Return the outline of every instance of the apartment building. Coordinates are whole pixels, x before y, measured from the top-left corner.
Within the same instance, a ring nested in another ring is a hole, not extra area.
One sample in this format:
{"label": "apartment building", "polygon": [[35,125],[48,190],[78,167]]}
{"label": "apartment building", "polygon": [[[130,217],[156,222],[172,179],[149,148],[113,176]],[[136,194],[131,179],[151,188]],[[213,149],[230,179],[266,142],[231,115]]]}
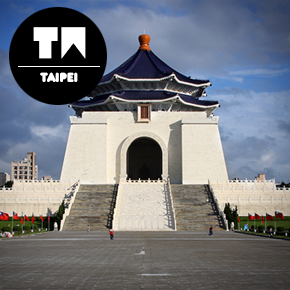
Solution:
{"label": "apartment building", "polygon": [[36,164],[36,156],[35,152],[28,152],[27,155],[28,156],[21,161],[12,161],[11,164],[11,180],[19,179],[28,180],[37,180],[38,178],[38,167]]}

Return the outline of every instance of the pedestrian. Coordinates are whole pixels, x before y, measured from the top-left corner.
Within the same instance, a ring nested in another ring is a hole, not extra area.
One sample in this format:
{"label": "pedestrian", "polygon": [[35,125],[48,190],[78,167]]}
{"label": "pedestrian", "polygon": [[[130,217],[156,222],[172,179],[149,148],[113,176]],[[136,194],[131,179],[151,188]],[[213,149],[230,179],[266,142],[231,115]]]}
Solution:
{"label": "pedestrian", "polygon": [[90,226],[88,225],[87,230],[88,234],[90,231]]}
{"label": "pedestrian", "polygon": [[213,235],[213,227],[212,225],[209,229],[209,234],[210,236]]}
{"label": "pedestrian", "polygon": [[272,226],[269,230],[269,237],[272,237],[272,232],[273,234]]}
{"label": "pedestrian", "polygon": [[114,234],[113,229],[110,229],[109,234],[110,232],[110,239],[113,240],[114,238]]}

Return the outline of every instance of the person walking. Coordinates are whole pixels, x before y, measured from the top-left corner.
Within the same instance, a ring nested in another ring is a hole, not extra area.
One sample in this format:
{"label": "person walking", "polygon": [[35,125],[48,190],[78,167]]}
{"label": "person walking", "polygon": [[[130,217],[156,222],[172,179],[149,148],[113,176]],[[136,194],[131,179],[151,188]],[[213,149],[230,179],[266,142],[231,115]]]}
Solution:
{"label": "person walking", "polygon": [[272,237],[273,231],[272,226],[269,230],[269,237]]}
{"label": "person walking", "polygon": [[87,231],[89,234],[90,232],[90,226],[88,224]]}
{"label": "person walking", "polygon": [[110,232],[110,239],[113,240],[114,238],[114,234],[113,229],[110,229],[109,234]]}
{"label": "person walking", "polygon": [[212,225],[209,229],[209,234],[210,236],[213,235],[213,227]]}

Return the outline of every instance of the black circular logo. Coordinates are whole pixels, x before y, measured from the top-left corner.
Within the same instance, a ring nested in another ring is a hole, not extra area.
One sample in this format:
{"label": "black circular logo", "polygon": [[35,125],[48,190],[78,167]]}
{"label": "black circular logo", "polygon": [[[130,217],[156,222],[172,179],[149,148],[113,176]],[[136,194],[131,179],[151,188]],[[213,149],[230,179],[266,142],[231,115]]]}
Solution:
{"label": "black circular logo", "polygon": [[20,25],[15,33],[11,42],[9,54],[10,66],[14,77],[19,86],[29,95],[35,99],[45,103],[58,105],[71,103],[84,97],[92,91],[102,78],[106,66],[107,58],[107,53],[105,41],[99,29],[88,17],[77,11],[67,8],[55,7],[38,11],[29,17]]}

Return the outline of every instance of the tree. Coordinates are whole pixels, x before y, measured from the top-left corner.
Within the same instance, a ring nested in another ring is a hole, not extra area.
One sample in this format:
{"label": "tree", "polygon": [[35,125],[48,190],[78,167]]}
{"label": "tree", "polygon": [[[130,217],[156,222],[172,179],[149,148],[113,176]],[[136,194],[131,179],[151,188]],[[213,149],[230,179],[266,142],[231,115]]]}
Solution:
{"label": "tree", "polygon": [[230,203],[228,203],[225,205],[224,212],[228,221],[228,227],[230,228],[232,222],[234,222],[235,228],[239,227],[238,226],[238,211],[237,206],[232,210],[230,206]]}
{"label": "tree", "polygon": [[13,184],[13,181],[7,181],[5,184],[0,187],[1,189],[3,187],[8,188],[12,188]]}
{"label": "tree", "polygon": [[57,215],[54,218],[54,222],[57,222],[58,226],[58,230],[60,227],[60,222],[62,219],[65,209],[64,201],[63,201],[59,208]]}
{"label": "tree", "polygon": [[285,187],[286,188],[290,187],[290,183],[286,184],[288,183],[282,182],[280,186],[278,187],[282,188]]}

